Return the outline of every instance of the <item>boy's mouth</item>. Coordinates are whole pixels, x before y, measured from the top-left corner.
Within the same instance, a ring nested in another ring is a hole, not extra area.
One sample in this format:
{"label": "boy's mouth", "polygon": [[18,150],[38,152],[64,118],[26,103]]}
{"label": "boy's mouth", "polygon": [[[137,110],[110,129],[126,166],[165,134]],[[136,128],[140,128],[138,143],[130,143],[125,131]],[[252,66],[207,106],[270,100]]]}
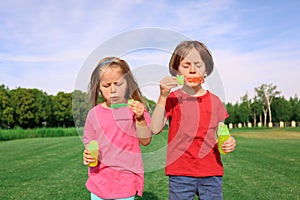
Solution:
{"label": "boy's mouth", "polygon": [[204,78],[202,77],[192,77],[190,78],[186,78],[186,81],[190,83],[198,83],[203,84],[204,82]]}

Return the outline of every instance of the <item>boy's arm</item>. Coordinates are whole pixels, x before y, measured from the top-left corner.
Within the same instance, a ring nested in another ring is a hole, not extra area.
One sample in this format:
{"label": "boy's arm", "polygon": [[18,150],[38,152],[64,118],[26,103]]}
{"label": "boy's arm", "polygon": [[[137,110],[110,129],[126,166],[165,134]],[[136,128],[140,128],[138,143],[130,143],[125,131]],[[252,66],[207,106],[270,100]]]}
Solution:
{"label": "boy's arm", "polygon": [[153,133],[153,134],[157,134],[161,132],[165,125],[167,118],[166,120],[165,113],[166,97],[160,96],[155,108],[152,114],[151,120],[151,124],[150,126]]}
{"label": "boy's arm", "polygon": [[171,89],[179,85],[178,84],[176,77],[164,77],[160,82],[160,95],[154,111],[152,114],[151,121],[151,126],[150,126],[153,133],[156,134],[160,133],[164,127],[167,120],[165,114],[165,109],[167,98],[170,93]]}

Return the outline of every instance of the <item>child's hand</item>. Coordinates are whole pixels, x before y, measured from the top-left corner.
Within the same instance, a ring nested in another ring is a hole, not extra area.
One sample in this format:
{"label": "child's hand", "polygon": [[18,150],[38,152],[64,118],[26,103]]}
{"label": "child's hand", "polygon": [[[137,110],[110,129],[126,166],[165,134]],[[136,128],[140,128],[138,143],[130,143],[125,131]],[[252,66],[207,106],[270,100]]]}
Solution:
{"label": "child's hand", "polygon": [[169,94],[171,89],[178,86],[178,82],[176,78],[177,77],[171,77],[170,76],[163,78],[160,82],[160,87],[161,95],[165,97],[167,97]]}
{"label": "child's hand", "polygon": [[145,108],[145,107],[141,102],[137,101],[134,101],[130,103],[129,106],[129,107],[135,115],[136,118],[140,118],[143,117],[144,112]]}
{"label": "child's hand", "polygon": [[89,151],[87,149],[87,145],[86,148],[83,153],[83,164],[87,166],[91,163],[95,162],[96,161],[93,156],[91,156]]}
{"label": "child's hand", "polygon": [[222,146],[222,150],[226,153],[228,153],[234,151],[236,144],[236,143],[235,139],[231,136],[230,137],[227,141],[226,140]]}

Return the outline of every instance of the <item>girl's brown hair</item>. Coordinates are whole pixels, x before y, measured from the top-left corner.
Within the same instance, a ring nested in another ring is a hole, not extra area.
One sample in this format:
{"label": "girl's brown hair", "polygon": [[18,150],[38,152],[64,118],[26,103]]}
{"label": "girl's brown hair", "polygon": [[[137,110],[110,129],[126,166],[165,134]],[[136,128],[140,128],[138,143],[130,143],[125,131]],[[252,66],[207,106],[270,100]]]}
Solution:
{"label": "girl's brown hair", "polygon": [[101,77],[104,71],[108,68],[112,68],[119,69],[122,74],[123,74],[125,79],[127,83],[127,89],[125,98],[127,99],[131,98],[138,101],[142,101],[142,95],[137,83],[133,75],[127,62],[119,58],[115,57],[105,57],[98,63],[96,67],[92,73],[89,85],[88,87],[90,99],[92,104],[92,106],[96,106],[98,102],[99,94],[100,93],[101,95],[101,92],[99,88],[100,84]]}
{"label": "girl's brown hair", "polygon": [[207,77],[213,71],[214,63],[212,56],[210,52],[206,46],[202,43],[198,41],[184,41],[180,43],[179,43],[175,49],[170,60],[169,65],[169,70],[172,76],[178,75],[177,74],[180,63],[184,58],[193,48],[197,50],[199,53],[201,58],[204,62],[205,64]]}

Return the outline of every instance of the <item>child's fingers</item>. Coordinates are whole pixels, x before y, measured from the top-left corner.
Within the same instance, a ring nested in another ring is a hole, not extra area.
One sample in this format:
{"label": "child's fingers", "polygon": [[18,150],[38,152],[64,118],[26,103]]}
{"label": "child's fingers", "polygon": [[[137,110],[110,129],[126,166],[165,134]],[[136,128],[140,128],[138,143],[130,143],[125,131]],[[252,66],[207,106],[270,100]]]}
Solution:
{"label": "child's fingers", "polygon": [[236,147],[230,146],[224,146],[223,144],[222,149],[223,151],[227,153],[232,152],[235,148]]}
{"label": "child's fingers", "polygon": [[174,87],[178,86],[178,83],[176,77],[166,77],[162,79],[160,83],[161,88],[172,89]]}
{"label": "child's fingers", "polygon": [[222,146],[223,151],[226,152],[231,152],[235,149],[236,145],[236,143],[235,139],[231,136],[230,137],[227,141],[226,140]]}
{"label": "child's fingers", "polygon": [[89,166],[89,162],[84,160],[83,163],[83,164],[87,166],[88,164]]}
{"label": "child's fingers", "polygon": [[132,102],[129,106],[129,107],[136,116],[139,117],[143,115],[145,107],[144,106],[141,102],[137,101]]}
{"label": "child's fingers", "polygon": [[85,165],[89,165],[91,162],[95,162],[96,161],[94,157],[90,155],[90,153],[86,148],[83,153],[83,164]]}
{"label": "child's fingers", "polygon": [[83,161],[84,165],[89,165],[89,164],[97,161],[92,157],[93,158],[84,158]]}
{"label": "child's fingers", "polygon": [[176,77],[167,77],[163,78],[160,82],[160,86],[161,94],[163,96],[168,96],[170,92],[171,89],[178,86],[178,83]]}

